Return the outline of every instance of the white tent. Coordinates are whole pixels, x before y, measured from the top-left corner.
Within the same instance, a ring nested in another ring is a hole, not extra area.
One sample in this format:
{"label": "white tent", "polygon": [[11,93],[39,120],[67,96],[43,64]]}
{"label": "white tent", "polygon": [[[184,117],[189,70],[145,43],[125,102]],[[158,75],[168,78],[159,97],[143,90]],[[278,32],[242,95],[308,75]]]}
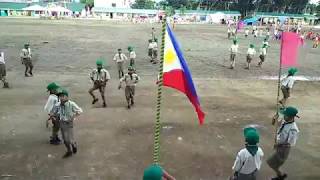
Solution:
{"label": "white tent", "polygon": [[27,7],[22,9],[22,10],[29,11],[46,11],[46,8],[39,5],[34,5]]}
{"label": "white tent", "polygon": [[220,23],[222,19],[225,19],[226,17],[226,15],[225,14],[221,12],[216,12],[218,13],[211,14],[209,15],[212,23]]}
{"label": "white tent", "polygon": [[48,7],[46,10],[50,12],[67,13],[72,13],[72,11],[66,8],[59,6],[51,6],[53,7]]}

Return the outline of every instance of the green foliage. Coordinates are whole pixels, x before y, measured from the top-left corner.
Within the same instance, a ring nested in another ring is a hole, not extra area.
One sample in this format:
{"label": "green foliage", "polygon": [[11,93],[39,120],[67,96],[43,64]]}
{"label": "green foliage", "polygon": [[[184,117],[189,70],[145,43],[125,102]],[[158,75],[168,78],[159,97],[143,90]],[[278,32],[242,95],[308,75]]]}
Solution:
{"label": "green foliage", "polygon": [[152,0],[136,0],[134,4],[132,4],[131,8],[136,9],[154,9],[155,7],[155,2]]}
{"label": "green foliage", "polygon": [[84,4],[93,6],[94,4],[94,0],[80,0],[80,2]]}

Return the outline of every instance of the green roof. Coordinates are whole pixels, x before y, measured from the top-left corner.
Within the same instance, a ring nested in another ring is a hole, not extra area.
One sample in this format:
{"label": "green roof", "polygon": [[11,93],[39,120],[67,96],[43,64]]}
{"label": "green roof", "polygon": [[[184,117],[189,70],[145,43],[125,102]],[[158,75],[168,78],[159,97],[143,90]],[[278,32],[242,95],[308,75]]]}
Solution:
{"label": "green roof", "polygon": [[0,9],[4,9],[15,10],[22,10],[22,8],[24,8],[28,6],[28,3],[20,3],[4,2],[0,2]]}
{"label": "green roof", "polygon": [[[231,15],[239,15],[239,16],[241,15],[239,11],[222,11],[216,10],[218,11],[212,10],[208,11],[202,10],[188,10],[184,11],[184,14],[193,14],[204,15],[211,14],[220,13],[218,12]],[[179,10],[175,10],[176,15],[177,14],[180,14],[181,11]]]}
{"label": "green roof", "polygon": [[66,4],[67,8],[68,9],[74,12],[80,12],[85,8],[85,4],[79,3],[75,3],[74,2]]}
{"label": "green roof", "polygon": [[283,17],[298,18],[304,18],[313,19],[317,19],[317,17],[316,16],[307,14],[308,15],[300,14],[294,14],[278,13],[262,12],[258,12],[257,11],[256,16],[262,16],[277,17]]}

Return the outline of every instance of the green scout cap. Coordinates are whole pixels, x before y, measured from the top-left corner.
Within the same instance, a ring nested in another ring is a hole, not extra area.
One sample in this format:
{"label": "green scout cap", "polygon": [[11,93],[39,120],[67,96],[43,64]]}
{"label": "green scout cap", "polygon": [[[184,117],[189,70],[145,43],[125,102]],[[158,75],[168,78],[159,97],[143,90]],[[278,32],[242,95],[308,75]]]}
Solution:
{"label": "green scout cap", "polygon": [[250,48],[254,48],[254,44],[250,44]]}
{"label": "green scout cap", "polygon": [[59,88],[59,86],[54,82],[51,83],[47,85],[47,89],[48,91],[53,90],[55,90]]}
{"label": "green scout cap", "polygon": [[132,46],[128,46],[128,51],[132,51],[133,49],[133,47]]}
{"label": "green scout cap", "polygon": [[291,75],[295,75],[298,71],[298,69],[296,68],[291,68],[288,70],[288,74]]}
{"label": "green scout cap", "polygon": [[96,61],[96,65],[103,65],[103,60],[101,59],[97,59]]}
{"label": "green scout cap", "polygon": [[297,116],[298,112],[298,110],[294,107],[291,106],[287,107],[283,110],[279,112],[286,116],[290,117],[294,117]]}
{"label": "green scout cap", "polygon": [[255,144],[259,143],[259,135],[256,129],[252,127],[249,127],[244,129],[244,133],[245,141],[250,145],[257,145]]}
{"label": "green scout cap", "polygon": [[157,42],[159,40],[156,38],[154,38],[154,41]]}
{"label": "green scout cap", "polygon": [[239,41],[236,39],[234,39],[233,42],[235,44]]}
{"label": "green scout cap", "polygon": [[69,96],[69,94],[67,90],[62,88],[59,88],[58,92],[58,96],[65,95],[65,96]]}
{"label": "green scout cap", "polygon": [[158,165],[152,165],[150,166],[144,170],[143,180],[162,180],[163,175],[163,171],[162,168]]}

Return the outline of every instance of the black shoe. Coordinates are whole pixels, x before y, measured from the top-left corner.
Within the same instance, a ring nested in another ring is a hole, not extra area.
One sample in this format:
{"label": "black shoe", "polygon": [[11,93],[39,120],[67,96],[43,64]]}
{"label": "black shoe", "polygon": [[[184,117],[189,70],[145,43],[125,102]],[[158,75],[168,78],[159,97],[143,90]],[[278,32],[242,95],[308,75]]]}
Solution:
{"label": "black shoe", "polygon": [[74,143],[74,145],[72,145],[72,151],[75,155],[77,152],[77,147]]}
{"label": "black shoe", "polygon": [[92,104],[96,104],[94,103],[98,102],[98,99],[94,99],[92,102]]}
{"label": "black shoe", "polygon": [[9,88],[9,83],[7,82],[5,82],[3,86],[3,88]]}
{"label": "black shoe", "polygon": [[67,158],[72,156],[72,152],[68,151],[69,152],[66,152],[62,158]]}
{"label": "black shoe", "polygon": [[104,101],[103,106],[104,108],[107,107],[106,103]]}
{"label": "black shoe", "polygon": [[131,107],[132,106],[128,105],[127,108],[130,109]]}
{"label": "black shoe", "polygon": [[32,72],[28,73],[31,75],[29,76],[33,76],[33,73]]}
{"label": "black shoe", "polygon": [[25,74],[25,77],[29,77],[29,75],[27,74]]}

